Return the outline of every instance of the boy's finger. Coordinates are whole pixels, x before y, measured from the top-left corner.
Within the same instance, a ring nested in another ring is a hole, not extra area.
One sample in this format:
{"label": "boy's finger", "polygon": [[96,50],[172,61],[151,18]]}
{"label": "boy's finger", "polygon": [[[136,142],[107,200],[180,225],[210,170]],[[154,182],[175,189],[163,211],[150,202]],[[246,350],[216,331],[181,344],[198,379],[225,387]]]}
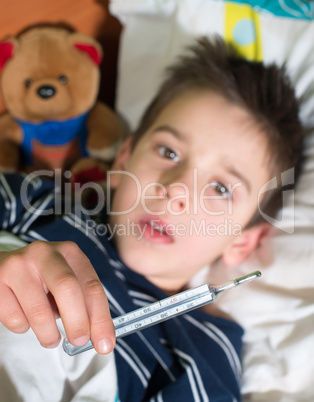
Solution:
{"label": "boy's finger", "polygon": [[90,329],[89,318],[87,313],[86,304],[80,282],[70,267],[61,255],[55,254],[44,262],[45,269],[41,271],[42,278],[53,297],[64,326],[68,339],[73,345],[80,346],[88,342],[90,338]]}
{"label": "boy's finger", "polygon": [[64,254],[66,260],[71,267],[75,267],[75,272],[81,285],[85,300],[90,323],[91,339],[96,350],[100,353],[108,353],[112,351],[115,343],[115,332],[109,309],[108,301],[103,287],[95,271],[87,257],[79,249],[79,252],[73,252]]}
{"label": "boy's finger", "polygon": [[11,331],[15,333],[22,333],[26,332],[29,328],[29,324],[21,307],[19,303],[11,289],[4,284],[0,282],[0,322],[7,328]]}
{"label": "boy's finger", "polygon": [[30,326],[36,335],[42,346],[47,347],[55,347],[60,341],[61,337],[56,324],[55,317],[41,281],[37,276],[29,276],[27,271],[20,272],[19,284],[27,284],[27,286],[19,286],[16,284],[11,288],[23,309],[23,311]]}
{"label": "boy's finger", "polygon": [[[115,345],[115,332],[113,322],[110,315],[108,316],[102,311],[98,311],[95,309],[94,319],[91,331],[91,339],[95,349],[98,353],[105,354],[112,352]],[[96,320],[99,319],[99,321]]]}
{"label": "boy's finger", "polygon": [[107,354],[113,350],[115,343],[115,332],[113,322],[110,313],[107,299],[102,285],[99,280],[92,280],[83,284],[83,290],[85,295],[87,308],[90,320],[91,330],[91,340],[97,352],[103,354]]}

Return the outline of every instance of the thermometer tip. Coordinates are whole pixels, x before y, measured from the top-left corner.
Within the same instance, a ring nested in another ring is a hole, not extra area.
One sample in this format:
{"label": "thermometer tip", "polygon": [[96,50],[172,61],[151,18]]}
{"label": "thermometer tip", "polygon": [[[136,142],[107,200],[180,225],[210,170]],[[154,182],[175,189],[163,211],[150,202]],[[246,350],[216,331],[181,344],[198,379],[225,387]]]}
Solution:
{"label": "thermometer tip", "polygon": [[241,285],[239,284],[245,283],[254,279],[258,278],[262,275],[260,271],[256,271],[254,272],[249,274],[235,279],[234,281],[236,285]]}

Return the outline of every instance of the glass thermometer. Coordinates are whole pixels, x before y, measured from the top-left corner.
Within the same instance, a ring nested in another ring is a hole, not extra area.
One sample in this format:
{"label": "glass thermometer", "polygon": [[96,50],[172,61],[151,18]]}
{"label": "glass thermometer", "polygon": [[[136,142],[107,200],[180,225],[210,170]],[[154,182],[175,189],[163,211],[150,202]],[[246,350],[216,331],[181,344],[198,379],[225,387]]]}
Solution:
{"label": "glass thermometer", "polygon": [[[114,318],[113,321],[117,338],[123,337],[182,314],[200,307],[214,301],[220,293],[252,280],[261,276],[261,271],[256,271],[247,275],[235,279],[219,285],[209,283],[193,288],[187,290],[151,304]],[[81,353],[93,348],[91,340],[86,344],[82,346],[74,346],[66,339],[64,339],[63,346],[65,352],[71,356]]]}

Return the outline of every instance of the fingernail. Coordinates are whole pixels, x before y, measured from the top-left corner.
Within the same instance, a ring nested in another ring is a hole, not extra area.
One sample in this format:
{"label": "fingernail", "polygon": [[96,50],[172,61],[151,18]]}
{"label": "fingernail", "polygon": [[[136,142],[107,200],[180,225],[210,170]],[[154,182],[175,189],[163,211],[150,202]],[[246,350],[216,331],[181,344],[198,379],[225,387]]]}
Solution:
{"label": "fingernail", "polygon": [[47,345],[41,345],[45,348],[50,349],[56,348],[59,344],[60,342],[60,338],[57,342]]}
{"label": "fingernail", "polygon": [[103,354],[107,354],[112,351],[113,345],[112,341],[108,338],[104,338],[97,343],[97,348],[98,352]]}
{"label": "fingernail", "polygon": [[89,343],[89,336],[81,336],[83,337],[76,338],[73,342],[74,345],[77,346],[82,346],[86,344],[88,341]]}

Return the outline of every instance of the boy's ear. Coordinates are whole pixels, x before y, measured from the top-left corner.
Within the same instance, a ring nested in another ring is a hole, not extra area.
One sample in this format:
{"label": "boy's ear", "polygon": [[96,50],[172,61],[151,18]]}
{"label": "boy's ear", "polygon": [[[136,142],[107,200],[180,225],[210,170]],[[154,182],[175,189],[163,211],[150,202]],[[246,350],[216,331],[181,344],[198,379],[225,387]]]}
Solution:
{"label": "boy's ear", "polygon": [[[132,140],[133,140],[132,136],[130,136],[126,138],[126,139],[118,150],[117,155],[114,161],[110,170],[112,172],[110,175],[110,186],[111,188],[115,188],[119,185],[122,175],[118,173],[118,172],[125,171],[125,166],[131,155],[132,144]],[[117,173],[114,173],[114,171],[117,171]]]}
{"label": "boy's ear", "polygon": [[228,266],[233,266],[237,265],[246,260],[249,256],[258,246],[262,238],[266,236],[270,229],[270,225],[267,223],[263,223],[252,227],[246,230],[231,243],[224,252],[222,256],[222,261]]}

